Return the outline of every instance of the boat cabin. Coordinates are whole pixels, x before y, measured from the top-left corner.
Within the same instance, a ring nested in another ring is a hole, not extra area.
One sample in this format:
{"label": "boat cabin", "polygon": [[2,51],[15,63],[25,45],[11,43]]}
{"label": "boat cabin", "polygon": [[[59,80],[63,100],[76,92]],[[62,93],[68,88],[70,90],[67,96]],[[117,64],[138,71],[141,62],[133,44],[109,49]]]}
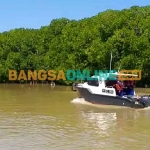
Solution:
{"label": "boat cabin", "polygon": [[132,80],[133,81],[129,80],[121,81],[117,80],[113,81],[115,80],[106,80],[106,87],[108,87],[113,86],[111,87],[115,88],[116,92],[116,94],[120,96],[127,95],[135,95],[134,88],[134,81]]}
{"label": "boat cabin", "polygon": [[109,74],[107,77],[108,78],[103,79],[105,78],[101,78],[98,76],[94,76],[90,77],[93,79],[87,81],[87,84],[90,86],[98,87],[103,88],[114,88],[116,92],[116,95],[120,96],[129,95],[135,95],[134,88],[134,81],[132,80],[119,81],[117,76],[116,75],[116,79],[109,78]]}

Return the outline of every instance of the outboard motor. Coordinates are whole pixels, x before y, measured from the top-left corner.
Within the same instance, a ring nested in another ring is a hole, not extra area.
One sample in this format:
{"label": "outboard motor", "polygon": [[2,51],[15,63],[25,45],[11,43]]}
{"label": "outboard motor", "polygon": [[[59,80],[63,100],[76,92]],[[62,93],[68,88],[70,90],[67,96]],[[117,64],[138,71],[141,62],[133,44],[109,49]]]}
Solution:
{"label": "outboard motor", "polygon": [[143,95],[145,96],[142,96],[138,99],[139,103],[140,103],[145,107],[143,108],[148,107],[150,106],[150,95]]}

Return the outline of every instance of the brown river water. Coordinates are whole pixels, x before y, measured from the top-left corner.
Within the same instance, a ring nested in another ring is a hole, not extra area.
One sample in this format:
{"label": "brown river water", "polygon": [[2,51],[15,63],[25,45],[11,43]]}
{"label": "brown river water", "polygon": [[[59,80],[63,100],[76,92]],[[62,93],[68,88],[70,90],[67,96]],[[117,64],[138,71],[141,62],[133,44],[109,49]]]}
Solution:
{"label": "brown river water", "polygon": [[[33,86],[29,85],[14,85],[10,84],[6,85],[2,84],[0,86],[0,150],[128,150],[150,150],[150,109],[136,110],[129,108],[116,108],[111,106],[107,107],[97,106],[87,104],[83,99],[77,99],[77,93],[71,91],[71,87],[58,86],[54,87],[50,87],[50,85],[37,85]],[[150,89],[136,89],[136,92],[141,94],[150,94]]]}

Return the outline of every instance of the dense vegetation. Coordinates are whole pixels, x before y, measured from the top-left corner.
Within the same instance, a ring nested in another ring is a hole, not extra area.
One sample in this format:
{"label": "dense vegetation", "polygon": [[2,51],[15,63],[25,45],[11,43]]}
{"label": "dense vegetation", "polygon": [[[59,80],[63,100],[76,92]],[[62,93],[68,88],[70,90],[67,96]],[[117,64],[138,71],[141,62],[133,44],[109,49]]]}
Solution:
{"label": "dense vegetation", "polygon": [[[24,70],[42,70],[40,69],[49,70],[63,70],[65,71],[69,69],[90,69],[91,71],[95,69],[109,69],[110,53],[112,50],[113,54],[112,68],[118,70],[118,68],[123,69],[142,69],[142,80],[137,83],[139,85],[150,85],[150,70],[149,72],[150,65],[149,60],[150,62],[150,6],[142,7],[134,6],[129,9],[125,9],[121,11],[115,10],[108,10],[90,18],[85,18],[79,21],[66,19],[67,18],[55,19],[51,21],[50,25],[41,27],[40,29],[25,29],[23,28],[11,30],[7,32],[0,33],[0,82],[8,82],[8,70],[12,69],[17,71]],[[68,83],[66,80],[64,83]]]}

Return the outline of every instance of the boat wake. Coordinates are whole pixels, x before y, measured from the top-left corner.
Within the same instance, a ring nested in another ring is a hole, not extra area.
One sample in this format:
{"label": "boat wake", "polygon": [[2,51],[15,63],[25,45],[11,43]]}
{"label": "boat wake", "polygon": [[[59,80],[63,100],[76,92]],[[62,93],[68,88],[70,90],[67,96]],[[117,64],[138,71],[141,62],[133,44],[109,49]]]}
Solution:
{"label": "boat wake", "polygon": [[88,105],[100,108],[113,108],[117,109],[115,108],[119,109],[117,108],[124,109],[122,108],[126,109],[130,109],[132,108],[122,106],[108,105],[107,105],[93,104],[89,102],[85,101],[85,99],[83,98],[76,98],[72,100],[71,103],[77,104],[81,104]]}
{"label": "boat wake", "polygon": [[[89,102],[85,101],[85,99],[83,98],[76,98],[72,100],[71,103],[77,104],[81,104],[88,105],[101,108],[111,108],[120,109],[118,108],[123,109],[133,109],[128,107],[122,106],[108,105],[107,105],[93,104]],[[136,109],[137,110],[150,110],[150,107],[146,107],[148,108]]]}
{"label": "boat wake", "polygon": [[150,107],[145,107],[147,108],[137,109],[141,111],[144,110],[150,110]]}
{"label": "boat wake", "polygon": [[[94,107],[100,107],[100,108],[110,108],[110,107],[113,107],[113,108],[120,108],[119,106],[112,106],[112,105],[100,105],[100,104],[92,104],[93,103],[87,102],[87,101],[86,102],[84,98],[76,98],[72,100],[71,103],[74,103],[74,104],[84,104],[84,105],[90,105],[90,106],[94,106]],[[124,108],[126,108],[125,106]],[[122,108],[122,107],[121,108]]]}
{"label": "boat wake", "polygon": [[72,100],[71,103],[84,104],[92,104],[90,103],[84,100],[86,99],[83,98],[76,98]]}

